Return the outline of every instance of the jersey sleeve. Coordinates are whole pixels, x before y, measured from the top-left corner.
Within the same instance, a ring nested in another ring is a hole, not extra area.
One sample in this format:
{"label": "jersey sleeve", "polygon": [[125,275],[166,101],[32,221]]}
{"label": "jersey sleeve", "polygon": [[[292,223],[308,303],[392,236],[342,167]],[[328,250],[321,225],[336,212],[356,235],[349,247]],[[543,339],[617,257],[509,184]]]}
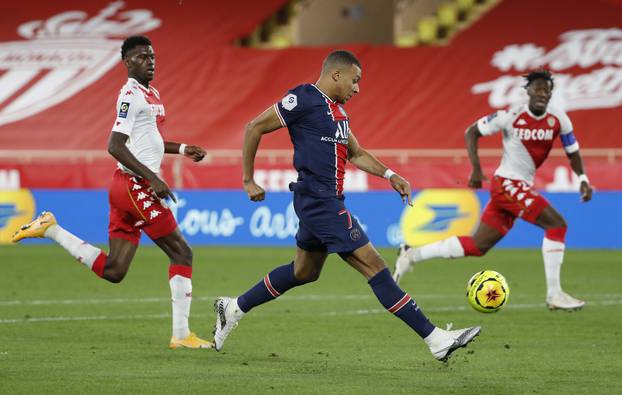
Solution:
{"label": "jersey sleeve", "polygon": [[502,130],[507,128],[511,122],[512,114],[508,111],[500,110],[481,118],[477,122],[477,127],[481,134],[485,136],[492,135]]}
{"label": "jersey sleeve", "polygon": [[297,89],[289,91],[287,95],[274,105],[275,110],[283,127],[287,127],[291,126],[299,120],[304,113],[305,105],[305,96]]}
{"label": "jersey sleeve", "polygon": [[112,132],[118,132],[130,136],[138,113],[140,112],[140,102],[134,98],[137,96],[129,91],[124,94],[119,96],[116,106],[116,119],[112,128]]}
{"label": "jersey sleeve", "polygon": [[563,146],[566,153],[570,154],[579,151],[579,145],[577,141],[573,131],[573,127],[572,123],[569,118],[565,112],[559,112],[557,115],[559,119],[561,125],[560,138]]}

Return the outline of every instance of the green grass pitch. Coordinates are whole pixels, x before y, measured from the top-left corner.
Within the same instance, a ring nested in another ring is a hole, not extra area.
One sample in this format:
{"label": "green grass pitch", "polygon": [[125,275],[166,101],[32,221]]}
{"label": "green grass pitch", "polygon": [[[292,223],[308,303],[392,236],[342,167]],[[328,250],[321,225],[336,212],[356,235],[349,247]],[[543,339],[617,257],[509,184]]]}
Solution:
{"label": "green grass pitch", "polygon": [[[598,394],[622,393],[622,251],[567,251],[561,279],[566,291],[589,302],[581,312],[549,312],[544,306],[545,283],[539,250],[493,250],[484,258],[449,261],[440,260],[421,263],[401,284],[439,327],[451,323],[456,327],[483,325],[482,334],[468,348],[457,351],[447,365],[434,360],[424,344],[406,325],[382,309],[363,278],[336,256],[330,257],[318,282],[294,289],[276,301],[259,307],[246,316],[229,338],[222,353],[211,350],[169,350],[170,308],[166,258],[156,247],[141,247],[124,282],[112,285],[94,276],[57,246],[0,246],[0,393],[81,393],[104,394],[137,393],[292,394],[413,394],[507,394]],[[274,267],[290,261],[294,248],[195,248],[191,328],[201,336],[210,338],[214,321],[212,306],[215,295],[239,295]],[[472,274],[482,269],[495,269],[507,277],[512,292],[507,307],[495,314],[482,314],[470,309],[465,296],[465,284]],[[395,250],[381,250],[391,266],[395,255]]]}

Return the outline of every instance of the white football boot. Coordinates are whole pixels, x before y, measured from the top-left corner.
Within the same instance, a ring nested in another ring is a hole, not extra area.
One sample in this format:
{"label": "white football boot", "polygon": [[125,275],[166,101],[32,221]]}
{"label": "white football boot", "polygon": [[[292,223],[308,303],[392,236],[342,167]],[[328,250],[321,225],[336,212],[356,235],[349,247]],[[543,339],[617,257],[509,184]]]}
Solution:
{"label": "white football boot", "polygon": [[410,250],[409,246],[405,244],[400,244],[398,251],[398,255],[395,264],[393,276],[394,281],[399,284],[400,279],[408,272],[412,271],[413,265],[409,257],[408,250]]}
{"label": "white football boot", "polygon": [[478,336],[481,330],[481,327],[477,326],[468,328],[456,330],[444,330],[437,327],[424,340],[428,346],[433,356],[439,361],[446,362],[452,353],[459,348],[464,347]]}
{"label": "white football boot", "polygon": [[214,303],[214,309],[216,313],[216,323],[214,329],[214,342],[216,351],[220,351],[222,349],[224,342],[233,329],[237,327],[239,321],[244,314],[238,307],[236,299],[228,297],[218,297]]}
{"label": "white football boot", "polygon": [[586,302],[575,298],[562,291],[560,291],[549,296],[547,296],[546,301],[547,305],[550,310],[557,310],[557,309],[569,311],[575,311],[581,309],[586,303]]}

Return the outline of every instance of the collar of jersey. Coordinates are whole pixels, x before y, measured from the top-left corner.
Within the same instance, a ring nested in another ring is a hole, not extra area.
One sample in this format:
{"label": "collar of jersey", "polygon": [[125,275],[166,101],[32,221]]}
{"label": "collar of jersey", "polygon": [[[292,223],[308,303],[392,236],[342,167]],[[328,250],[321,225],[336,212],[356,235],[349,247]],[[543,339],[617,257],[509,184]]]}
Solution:
{"label": "collar of jersey", "polygon": [[547,116],[548,112],[548,111],[544,110],[546,111],[540,116],[537,116],[530,111],[528,103],[527,105],[525,105],[528,115],[537,120],[539,120],[543,119]]}
{"label": "collar of jersey", "polygon": [[142,84],[135,79],[130,77],[129,76],[128,80],[134,81],[138,87],[146,93],[150,93],[152,89],[144,87]]}
{"label": "collar of jersey", "polygon": [[318,90],[326,99],[333,103],[335,103],[335,101],[334,101],[326,94],[314,84],[311,84],[314,88]]}

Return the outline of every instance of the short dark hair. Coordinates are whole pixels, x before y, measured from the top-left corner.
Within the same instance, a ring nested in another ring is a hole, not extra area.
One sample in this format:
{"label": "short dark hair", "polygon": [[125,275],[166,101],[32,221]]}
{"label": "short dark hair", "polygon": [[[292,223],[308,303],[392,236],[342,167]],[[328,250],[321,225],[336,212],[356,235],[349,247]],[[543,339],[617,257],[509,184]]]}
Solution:
{"label": "short dark hair", "polygon": [[361,63],[354,54],[348,51],[344,50],[335,50],[328,55],[323,62],[322,69],[324,71],[331,67],[337,66],[348,66],[355,65],[362,69]]}
{"label": "short dark hair", "polygon": [[146,45],[150,46],[152,45],[151,41],[148,37],[144,36],[137,35],[135,36],[131,36],[125,39],[122,45],[121,50],[121,56],[124,60],[128,52],[138,46]]}
{"label": "short dark hair", "polygon": [[551,83],[551,90],[554,86],[554,82],[552,77],[552,73],[546,69],[542,68],[531,72],[522,76],[526,81],[525,88],[528,88],[532,82],[538,79],[543,79]]}

